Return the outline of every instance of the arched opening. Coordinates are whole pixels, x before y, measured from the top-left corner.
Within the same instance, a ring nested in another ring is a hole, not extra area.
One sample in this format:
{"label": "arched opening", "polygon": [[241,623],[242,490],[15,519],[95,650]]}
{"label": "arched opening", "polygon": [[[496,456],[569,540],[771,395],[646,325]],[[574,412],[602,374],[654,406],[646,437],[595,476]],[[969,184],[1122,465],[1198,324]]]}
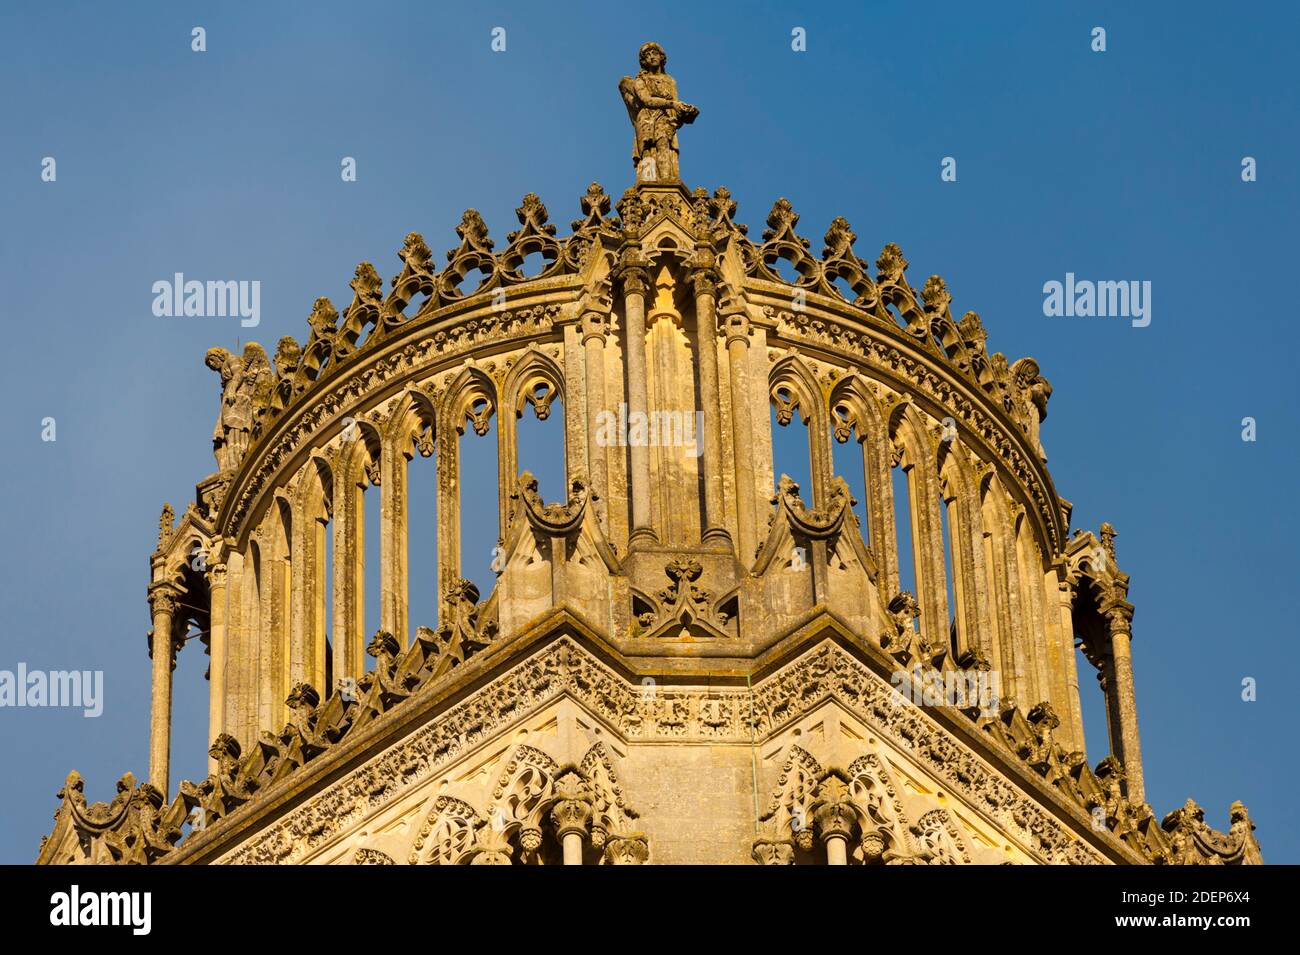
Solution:
{"label": "arched opening", "polygon": [[412,296],[401,312],[404,318],[410,319],[417,315],[429,299],[428,293],[418,289]]}
{"label": "arched opening", "polygon": [[467,413],[474,424],[473,429],[461,430],[459,453],[459,476],[460,556],[461,576],[473,582],[484,599],[495,587],[496,573],[494,566],[499,566],[500,546],[498,432],[493,426],[493,407],[486,397],[480,396],[471,400]]}
{"label": "arched opening", "polygon": [[959,620],[963,615],[959,612],[961,593],[955,570],[957,563],[955,559],[954,535],[960,525],[955,496],[945,492],[940,492],[938,507],[943,547],[943,566],[945,590],[949,615],[947,635],[949,647],[954,659],[960,658],[962,645],[959,635]]}
{"label": "arched opening", "polygon": [[1107,697],[1106,672],[1106,654],[1108,643],[1103,620],[1091,587],[1083,583],[1078,589],[1073,612],[1075,659],[1079,688],[1079,701],[1088,758],[1091,765],[1095,766],[1104,756],[1112,754],[1110,716]]}
{"label": "arched opening", "polygon": [[909,592],[919,598],[917,569],[919,556],[914,538],[910,497],[910,481],[907,472],[909,466],[901,462],[891,470],[895,517],[900,591]]}
{"label": "arched opening", "polygon": [[[210,616],[205,554],[201,544],[195,542],[186,549],[186,565],[179,571],[177,583],[182,590],[173,619],[175,637],[180,641],[172,674],[172,699],[170,737],[170,776],[174,786],[179,779],[201,780],[207,776],[207,751],[209,747],[210,711]],[[155,652],[164,645],[155,633]]]}
{"label": "arched opening", "polygon": [[398,466],[406,468],[407,532],[407,574],[408,642],[420,625],[434,629],[438,623],[438,542],[437,487],[438,471],[433,428],[427,426],[414,441],[416,453],[412,456],[399,455]]}
{"label": "arched opening", "polygon": [[[378,475],[376,466],[371,468],[362,488],[361,520],[358,529],[363,539],[359,547],[362,562],[364,621],[362,632],[368,645],[370,636],[382,627],[381,620],[381,499],[380,488],[373,482]],[[374,658],[365,654],[365,672],[373,670],[376,662]]]}
{"label": "arched opening", "polygon": [[782,256],[769,263],[769,268],[779,276],[785,282],[792,286],[797,286],[803,277],[794,263]]}
{"label": "arched opening", "polygon": [[786,385],[779,385],[773,389],[770,415],[773,455],[773,479],[778,485],[781,475],[787,475],[799,486],[801,500],[809,508],[816,504],[812,465],[812,453],[807,414],[792,388]]}
{"label": "arched opening", "polygon": [[549,381],[538,380],[525,387],[516,436],[518,472],[530,471],[538,481],[538,491],[547,503],[567,501],[568,495],[565,461],[564,405],[558,391]]}
{"label": "arched opening", "polygon": [[319,600],[318,617],[324,637],[324,648],[325,686],[320,689],[322,694],[330,694],[334,685],[334,647],[335,643],[334,598],[335,565],[334,544],[334,522],[330,513],[326,512],[323,518],[317,520],[317,553],[319,557]]}
{"label": "arched opening", "polygon": [[869,495],[866,440],[858,431],[849,411],[844,406],[838,406],[831,411],[832,461],[834,473],[844,478],[855,502],[854,511],[864,543],[870,547],[874,545],[870,531],[871,501]]}
{"label": "arched opening", "polygon": [[238,685],[240,689],[239,709],[235,715],[235,733],[242,744],[251,743],[262,729],[257,696],[259,656],[262,642],[261,619],[262,592],[264,587],[264,563],[261,556],[261,549],[256,539],[250,539],[243,565],[244,572],[240,590],[240,624],[238,636],[239,653],[232,652],[229,658],[236,667]]}
{"label": "arched opening", "polygon": [[525,278],[531,278],[535,277],[545,270],[550,264],[546,256],[542,251],[538,250],[524,256],[517,269],[518,273]]}
{"label": "arched opening", "polygon": [[1026,651],[1031,656],[1030,665],[1035,685],[1034,702],[1041,700],[1057,701],[1060,696],[1054,683],[1046,624],[1046,611],[1041,583],[1045,570],[1039,549],[1034,540],[1025,514],[1020,512],[1014,522],[1014,544],[1019,597],[1016,605],[1020,615],[1019,632],[1025,635]]}
{"label": "arched opening", "polygon": [[[332,477],[323,461],[317,463],[332,499],[332,506],[320,516],[331,518],[329,538],[332,542],[329,564],[328,586],[321,588],[328,594],[326,602],[333,607],[329,629],[319,629],[316,647],[319,654],[326,655],[326,634],[329,642],[328,664],[323,659],[313,666],[322,682],[328,668],[331,691],[338,680],[354,680],[366,673],[368,658],[364,651],[371,634],[378,626],[378,581],[380,566],[378,547],[381,539],[379,490],[375,487],[380,477],[380,437],[371,424],[348,420],[345,425],[336,461],[337,475]],[[320,561],[320,573],[325,574],[326,561]]]}

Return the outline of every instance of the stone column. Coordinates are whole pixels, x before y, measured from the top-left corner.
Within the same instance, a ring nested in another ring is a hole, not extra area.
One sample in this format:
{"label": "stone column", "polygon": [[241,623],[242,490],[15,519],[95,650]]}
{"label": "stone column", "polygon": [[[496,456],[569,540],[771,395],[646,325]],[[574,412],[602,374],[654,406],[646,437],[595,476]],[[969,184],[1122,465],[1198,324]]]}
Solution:
{"label": "stone column", "polygon": [[824,840],[826,848],[828,865],[847,865],[847,835],[837,832],[827,834]]}
{"label": "stone column", "polygon": [[[648,389],[645,347],[645,298],[650,286],[649,277],[645,267],[633,265],[622,269],[627,348],[625,367],[627,378],[628,414],[639,413],[648,414]],[[630,447],[631,469],[632,528],[628,544],[642,542],[657,543],[658,537],[651,523],[651,481],[649,448],[642,444]]]}
{"label": "stone column", "polygon": [[1067,726],[1074,750],[1086,751],[1086,740],[1082,719],[1082,706],[1074,641],[1073,612],[1074,586],[1063,563],[1057,563],[1056,567],[1046,575],[1046,580],[1049,593],[1056,591],[1056,610],[1059,622],[1058,649],[1066,693]]}
{"label": "stone column", "polygon": [[551,819],[562,844],[564,865],[582,865],[583,844],[591,822],[593,807],[590,790],[584,780],[571,770],[558,780],[555,787],[562,797],[552,808]]}
{"label": "stone column", "polygon": [[[380,628],[394,634],[403,648],[408,644],[408,482],[409,441],[406,435],[386,434],[381,445],[380,519],[382,527],[380,542]],[[433,454],[432,444],[421,443],[420,454],[427,457]],[[421,546],[428,546],[428,542],[420,541]],[[337,645],[337,616],[335,625]]]}
{"label": "stone column", "polygon": [[1132,606],[1121,604],[1106,610],[1110,639],[1110,669],[1107,690],[1107,705],[1111,716],[1112,750],[1123,764],[1126,778],[1126,794],[1130,802],[1140,805],[1145,801],[1131,652],[1131,628]]}
{"label": "stone column", "polygon": [[[913,555],[918,599],[921,607],[921,631],[934,643],[945,646],[949,643],[950,620],[947,596],[945,550],[942,526],[940,488],[937,474],[928,464],[934,457],[926,436],[921,430],[908,428],[908,435],[905,439],[906,469]],[[1001,671],[1004,665],[991,634],[979,633],[971,645],[993,663],[994,669]]]}
{"label": "stone column", "polygon": [[695,300],[696,328],[701,392],[704,420],[704,434],[695,438],[704,441],[703,451],[705,506],[703,529],[703,542],[731,546],[730,535],[727,530],[724,510],[722,473],[721,400],[717,351],[716,301],[718,278],[709,252],[708,261],[693,270],[692,277]]}
{"label": "stone column", "polygon": [[757,550],[759,532],[755,494],[756,480],[753,459],[752,420],[750,412],[751,397],[748,390],[749,324],[747,316],[743,313],[728,315],[725,324],[729,368],[730,394],[733,428],[733,447],[737,511],[739,560],[746,569],[752,564]]}
{"label": "stone column", "polygon": [[[208,741],[214,740],[225,731],[225,703],[227,688],[225,665],[227,654],[226,620],[227,616],[227,567],[225,563],[217,563],[209,566],[207,573],[210,599],[209,618],[210,688]],[[209,772],[217,770],[217,760],[209,757]]]}
{"label": "stone column", "polygon": [[605,339],[608,324],[606,316],[599,312],[588,312],[583,315],[581,331],[585,355],[586,410],[588,470],[592,490],[598,496],[597,509],[604,529],[608,535],[607,503],[609,494],[606,450],[599,439],[601,415],[610,413],[605,401],[605,365],[604,361]]}
{"label": "stone column", "polygon": [[435,441],[437,448],[436,454],[437,490],[436,501],[438,621],[451,620],[450,594],[460,580],[460,474],[459,459],[461,430],[450,408],[441,408]]}
{"label": "stone column", "polygon": [[179,588],[169,583],[161,582],[150,587],[149,594],[153,623],[153,631],[150,642],[150,653],[152,660],[152,679],[150,765],[149,782],[165,795],[169,792],[169,770],[172,673],[175,663],[174,617],[180,594]]}
{"label": "stone column", "polygon": [[328,586],[333,602],[332,633],[332,675],[334,680],[350,678],[359,679],[365,672],[364,596],[365,576],[365,516],[363,492],[358,482],[361,463],[349,454],[340,457],[340,466],[333,492],[333,579]]}

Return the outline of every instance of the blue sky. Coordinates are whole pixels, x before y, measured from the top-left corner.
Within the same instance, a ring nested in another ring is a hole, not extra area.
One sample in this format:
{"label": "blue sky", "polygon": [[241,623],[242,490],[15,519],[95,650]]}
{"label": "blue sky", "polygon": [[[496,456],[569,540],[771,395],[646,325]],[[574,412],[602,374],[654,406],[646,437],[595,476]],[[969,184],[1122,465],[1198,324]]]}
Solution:
{"label": "blue sky", "polygon": [[[1193,796],[1221,829],[1234,798],[1249,805],[1268,861],[1300,862],[1289,794],[1295,788],[1295,507],[1298,327],[1284,287],[1297,237],[1297,8],[1264,2],[1231,16],[1210,3],[903,4],[574,4],[435,8],[435,4],[49,4],[5,5],[0,15],[0,212],[6,334],[0,425],[7,454],[0,567],[0,668],[104,670],[106,703],[99,719],[57,709],[0,709],[0,755],[7,769],[0,861],[30,862],[69,768],[84,773],[88,798],[109,798],[122,771],[147,775],[149,687],[145,585],[162,501],[181,509],[213,465],[210,443],[219,383],[202,362],[207,347],[306,334],[306,315],[318,294],[344,307],[355,263],[368,259],[390,277],[405,232],[419,229],[440,257],[466,207],[479,208],[500,243],[525,192],[537,192],[563,230],[593,178],[615,196],[630,182],[628,121],[615,87],[647,38],[665,45],[683,98],[700,106],[701,118],[681,135],[687,184],[729,187],[755,234],[777,196],[790,198],[815,246],[836,214],[850,219],[865,259],[890,240],[903,246],[914,285],[943,274],[956,312],[979,311],[993,351],[1035,356],[1055,388],[1043,437],[1059,492],[1075,504],[1074,526],[1116,525],[1120,566],[1132,576],[1135,668],[1148,798],[1160,815]],[[155,318],[151,283],[175,274],[261,281],[261,327],[243,330],[235,319]],[[1152,322],[1044,316],[1042,284],[1066,276],[1152,282]],[[173,778],[205,774],[205,661],[195,644],[180,656]],[[494,480],[491,454],[468,459],[465,482]],[[357,158],[358,182],[341,182],[341,157]],[[940,181],[942,157],[957,158],[958,181]],[[207,29],[207,53],[190,51],[192,27]],[[1258,182],[1241,181],[1242,157],[1257,158]],[[1090,50],[1092,27],[1107,29],[1107,52]],[[57,159],[57,182],[40,181],[44,156]],[[506,27],[507,52],[491,52],[494,26]],[[791,51],[791,29],[807,30],[807,52]],[[1258,440],[1241,440],[1243,417],[1257,419]],[[1258,680],[1258,701],[1241,701],[1245,677]],[[57,419],[57,441],[41,441],[43,418]]]}

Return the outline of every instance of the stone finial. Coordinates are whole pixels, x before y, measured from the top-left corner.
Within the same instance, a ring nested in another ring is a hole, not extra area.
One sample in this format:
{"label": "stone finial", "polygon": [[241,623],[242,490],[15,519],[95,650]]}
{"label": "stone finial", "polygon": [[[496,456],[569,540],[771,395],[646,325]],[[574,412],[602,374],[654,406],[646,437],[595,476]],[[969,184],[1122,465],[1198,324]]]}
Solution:
{"label": "stone finial", "polygon": [[170,503],[164,503],[160,514],[159,523],[158,546],[160,549],[169,542],[173,534],[175,518],[175,513]]}
{"label": "stone finial", "polygon": [[1100,527],[1099,532],[1102,544],[1110,560],[1112,567],[1117,566],[1116,550],[1114,540],[1118,536],[1113,526],[1107,522],[1103,522]]}

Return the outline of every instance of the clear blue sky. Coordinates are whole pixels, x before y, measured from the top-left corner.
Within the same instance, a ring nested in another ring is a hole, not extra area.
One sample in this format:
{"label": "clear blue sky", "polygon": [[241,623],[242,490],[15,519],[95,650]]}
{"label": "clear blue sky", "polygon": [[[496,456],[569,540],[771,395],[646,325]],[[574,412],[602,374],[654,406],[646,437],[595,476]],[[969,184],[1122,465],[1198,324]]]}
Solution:
{"label": "clear blue sky", "polygon": [[[903,246],[917,287],[932,272],[946,277],[957,313],[978,310],[996,351],[1037,357],[1055,388],[1043,436],[1060,493],[1075,504],[1075,526],[1113,522],[1136,609],[1134,653],[1148,797],[1160,815],[1194,796],[1221,829],[1233,798],[1251,807],[1267,860],[1300,862],[1291,796],[1296,786],[1296,620],[1297,324],[1289,292],[1297,230],[1297,7],[1278,1],[1231,12],[1211,3],[820,4],[523,4],[472,11],[429,4],[66,4],[5,4],[0,16],[0,260],[7,339],[3,364],[4,546],[0,548],[0,668],[104,670],[105,712],[0,709],[0,756],[6,769],[0,861],[31,861],[68,769],[82,771],[89,799],[109,798],[122,771],[146,776],[149,690],[145,588],[161,502],[182,507],[214,465],[209,444],[219,385],[202,360],[208,346],[304,335],[313,298],[329,294],[342,309],[355,263],[370,259],[389,278],[405,232],[419,229],[440,257],[467,206],[478,208],[501,243],[523,193],[537,191],[563,230],[593,178],[615,196],[630,182],[628,122],[615,88],[647,38],[665,45],[683,97],[703,111],[681,138],[688,184],[729,187],[756,234],[774,198],[789,197],[816,247],[834,215],[850,219],[866,259],[891,240]],[[151,283],[175,274],[262,281],[262,326],[247,331],[230,319],[164,319],[151,314]],[[1065,276],[1152,281],[1152,322],[1044,317],[1042,285]],[[205,659],[193,644],[179,666],[174,776],[205,774]],[[357,157],[359,182],[340,181],[341,157]],[[942,157],[958,159],[958,182],[940,182]],[[1258,182],[1241,182],[1241,157],[1258,159]],[[193,26],[207,28],[207,53],[190,51]],[[507,52],[490,51],[492,27],[507,28]],[[1107,52],[1090,51],[1092,27],[1107,28]],[[1241,701],[1242,678],[1258,679],[1258,702]],[[57,182],[40,181],[43,156],[57,159]],[[1242,417],[1258,420],[1258,441],[1241,441]],[[466,483],[491,480],[487,465],[469,464]],[[41,442],[41,420],[57,419],[57,442]],[[807,29],[807,52],[790,50],[793,27]]]}

